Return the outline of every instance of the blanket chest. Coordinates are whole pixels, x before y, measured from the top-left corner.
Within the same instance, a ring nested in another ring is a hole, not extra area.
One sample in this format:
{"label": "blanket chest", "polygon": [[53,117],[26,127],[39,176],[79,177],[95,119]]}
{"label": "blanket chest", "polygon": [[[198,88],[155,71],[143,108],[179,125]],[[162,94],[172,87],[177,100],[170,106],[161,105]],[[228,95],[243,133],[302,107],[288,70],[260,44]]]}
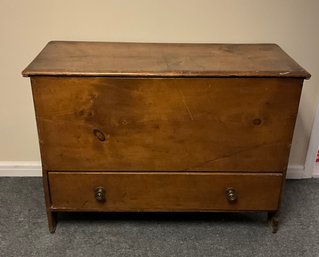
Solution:
{"label": "blanket chest", "polygon": [[260,211],[267,212],[274,232],[277,231],[280,202],[286,173],[289,154],[303,81],[311,76],[275,44],[188,44],[142,43],[70,42],[54,41],[49,43],[23,72],[23,76],[31,78],[43,171],[43,181],[50,232],[55,232],[58,212],[75,211],[120,212],[127,211],[209,211],[216,212]]}

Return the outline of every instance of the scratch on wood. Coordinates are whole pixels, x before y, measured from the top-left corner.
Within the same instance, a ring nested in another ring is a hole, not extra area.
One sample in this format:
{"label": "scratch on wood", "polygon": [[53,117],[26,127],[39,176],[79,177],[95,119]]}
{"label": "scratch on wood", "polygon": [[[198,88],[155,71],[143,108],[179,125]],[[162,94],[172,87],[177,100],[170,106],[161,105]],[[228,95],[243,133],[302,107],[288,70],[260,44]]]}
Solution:
{"label": "scratch on wood", "polygon": [[[56,119],[51,119],[45,118],[41,116],[36,115],[36,118],[38,121],[50,123],[57,123]],[[72,120],[72,122],[73,122],[84,127],[92,128],[91,127],[93,126],[91,125],[86,122],[79,120],[80,121]]]}
{"label": "scratch on wood", "polygon": [[84,207],[88,202],[88,200],[86,200],[82,205],[81,207]]}
{"label": "scratch on wood", "polygon": [[281,72],[280,75],[286,75],[290,73],[289,71],[287,72]]}
{"label": "scratch on wood", "polygon": [[197,169],[195,168],[199,168],[209,163],[213,162],[218,161],[229,158],[235,155],[248,151],[252,150],[256,148],[262,147],[268,145],[273,145],[280,144],[283,142],[273,142],[275,143],[268,144],[264,144],[264,143],[252,146],[252,147],[245,148],[241,150],[238,151],[238,150],[225,155],[220,156],[213,159],[210,159],[193,166],[185,169],[182,171],[187,171]]}
{"label": "scratch on wood", "polygon": [[191,111],[186,102],[185,97],[182,91],[180,89],[179,92],[181,94],[183,103],[188,113],[191,120],[194,120],[194,118]]}
{"label": "scratch on wood", "polygon": [[164,61],[166,65],[168,70],[170,70],[170,65],[166,57],[165,56],[164,54],[163,56],[162,56]]}

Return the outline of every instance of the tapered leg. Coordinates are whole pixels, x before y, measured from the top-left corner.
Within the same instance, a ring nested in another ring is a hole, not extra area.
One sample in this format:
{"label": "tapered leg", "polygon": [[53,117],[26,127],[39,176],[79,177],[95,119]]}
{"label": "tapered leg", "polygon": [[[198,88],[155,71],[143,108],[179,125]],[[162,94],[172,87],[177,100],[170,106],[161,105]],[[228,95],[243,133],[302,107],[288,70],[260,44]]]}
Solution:
{"label": "tapered leg", "polygon": [[57,221],[57,212],[47,211],[48,223],[48,225],[50,233],[54,233],[56,229]]}
{"label": "tapered leg", "polygon": [[42,175],[43,173],[43,184],[45,196],[45,201],[47,213],[48,225],[50,233],[54,233],[56,228],[57,222],[57,212],[50,211],[51,202],[50,201],[49,180],[48,182],[48,173],[47,171],[43,169]]}
{"label": "tapered leg", "polygon": [[278,231],[279,223],[279,211],[275,211],[277,212],[268,212],[268,221],[272,228],[272,232],[275,233]]}

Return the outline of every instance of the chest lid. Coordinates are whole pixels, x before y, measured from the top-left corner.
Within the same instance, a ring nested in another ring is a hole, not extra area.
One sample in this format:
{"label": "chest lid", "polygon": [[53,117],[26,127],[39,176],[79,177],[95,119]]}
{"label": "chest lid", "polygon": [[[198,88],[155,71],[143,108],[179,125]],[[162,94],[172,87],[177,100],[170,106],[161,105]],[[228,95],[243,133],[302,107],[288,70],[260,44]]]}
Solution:
{"label": "chest lid", "polygon": [[283,77],[310,78],[310,74],[300,66],[276,44],[220,44],[148,43],[124,43],[94,42],[50,41],[40,53],[22,73],[24,77],[33,76],[108,76],[117,77],[121,76],[130,77]]}

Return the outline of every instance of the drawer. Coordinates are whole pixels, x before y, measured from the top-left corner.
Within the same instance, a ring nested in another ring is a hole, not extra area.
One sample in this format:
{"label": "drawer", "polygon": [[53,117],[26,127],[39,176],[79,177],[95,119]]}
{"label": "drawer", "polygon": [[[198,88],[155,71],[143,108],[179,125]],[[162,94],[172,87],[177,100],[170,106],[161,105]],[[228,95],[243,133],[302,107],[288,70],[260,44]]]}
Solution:
{"label": "drawer", "polygon": [[102,78],[42,77],[34,77],[32,83],[43,167],[47,170],[76,171],[217,171],[279,172],[286,169],[295,120],[297,112],[302,83],[300,79],[223,78],[197,79],[136,79]]}
{"label": "drawer", "polygon": [[51,202],[51,210],[103,211],[251,211],[256,210],[264,211],[277,210],[281,191],[282,174],[230,173],[214,173],[192,172],[187,173],[169,172],[121,172],[117,173],[113,172],[48,172]]}

